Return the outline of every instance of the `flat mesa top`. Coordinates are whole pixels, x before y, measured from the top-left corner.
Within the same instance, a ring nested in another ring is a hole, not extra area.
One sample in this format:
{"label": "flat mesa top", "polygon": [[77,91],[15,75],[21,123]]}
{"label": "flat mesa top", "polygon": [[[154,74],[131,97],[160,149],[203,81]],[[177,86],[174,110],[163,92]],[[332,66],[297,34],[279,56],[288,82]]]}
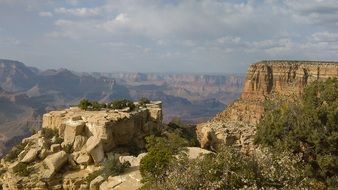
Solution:
{"label": "flat mesa top", "polygon": [[331,66],[338,67],[338,61],[315,61],[297,60],[265,60],[258,62],[252,65],[262,65],[260,64],[267,65],[275,65],[273,64],[280,65],[316,65]]}

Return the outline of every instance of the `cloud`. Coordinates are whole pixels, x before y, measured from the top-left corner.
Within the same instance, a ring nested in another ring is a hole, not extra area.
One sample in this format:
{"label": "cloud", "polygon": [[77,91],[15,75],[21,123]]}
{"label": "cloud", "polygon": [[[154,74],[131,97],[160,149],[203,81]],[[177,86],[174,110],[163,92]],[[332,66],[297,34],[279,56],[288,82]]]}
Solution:
{"label": "cloud", "polygon": [[21,44],[22,43],[18,40],[14,38],[10,37],[2,37],[4,38],[0,38],[0,47],[13,46],[17,46]]}
{"label": "cloud", "polygon": [[62,7],[60,8],[56,8],[54,11],[55,13],[60,14],[75,16],[80,17],[86,17],[95,16],[99,15],[99,8],[84,8],[86,7],[78,8],[69,9]]}
{"label": "cloud", "polygon": [[288,0],[284,2],[291,11],[294,17],[299,20],[308,23],[324,25],[330,27],[337,27],[338,25],[338,4],[336,0]]}
{"label": "cloud", "polygon": [[45,11],[41,12],[39,12],[39,16],[44,17],[53,17],[53,13]]}
{"label": "cloud", "polygon": [[318,32],[311,35],[312,39],[316,42],[327,42],[338,43],[338,33],[331,33],[326,31],[324,32]]}
{"label": "cloud", "polygon": [[[100,70],[111,64],[111,68],[134,69],[175,70],[182,69],[186,71],[231,71],[241,69],[246,70],[246,64],[262,59],[338,59],[337,51],[338,41],[337,29],[338,7],[336,0],[240,0],[187,0],[183,1],[173,0],[102,0],[98,1],[86,0],[68,0],[62,1],[40,0],[25,1],[17,0],[0,0],[0,16],[7,19],[0,20],[1,25],[5,30],[1,34],[11,33],[24,44],[31,44],[36,48],[35,52],[43,51],[51,57],[56,52],[61,55],[62,59],[79,60],[79,65],[88,63],[88,70],[92,68]],[[94,66],[90,66],[89,59],[99,63]],[[79,53],[69,53],[68,49]],[[35,7],[29,10],[25,7]],[[27,49],[21,48],[23,53]]]}
{"label": "cloud", "polygon": [[129,20],[128,16],[127,15],[127,14],[122,13],[118,15],[117,15],[115,19],[115,22],[125,24],[123,23],[127,23]]}

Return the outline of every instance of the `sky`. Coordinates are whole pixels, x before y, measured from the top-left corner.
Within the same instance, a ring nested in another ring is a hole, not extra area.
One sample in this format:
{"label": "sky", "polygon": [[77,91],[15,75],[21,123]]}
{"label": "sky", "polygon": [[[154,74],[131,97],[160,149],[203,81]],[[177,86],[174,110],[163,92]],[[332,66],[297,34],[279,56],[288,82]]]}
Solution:
{"label": "sky", "polygon": [[279,59],[306,60],[338,60],[338,0],[0,0],[0,58],[18,60],[28,65],[43,69],[67,68],[75,71],[94,72],[116,72],[120,71],[135,72],[178,72],[241,73],[246,71],[248,65],[262,60]]}

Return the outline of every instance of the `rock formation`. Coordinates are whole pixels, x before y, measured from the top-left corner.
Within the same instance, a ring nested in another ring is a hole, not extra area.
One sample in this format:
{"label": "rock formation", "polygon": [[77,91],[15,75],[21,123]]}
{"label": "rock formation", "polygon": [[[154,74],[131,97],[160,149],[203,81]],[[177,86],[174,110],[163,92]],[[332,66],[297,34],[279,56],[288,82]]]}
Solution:
{"label": "rock formation", "polygon": [[255,131],[255,126],[259,121],[264,113],[264,101],[276,97],[283,97],[289,99],[296,98],[300,95],[305,86],[313,81],[336,77],[338,76],[338,62],[301,61],[262,61],[249,66],[242,93],[240,98],[228,106],[225,111],[221,112],[208,122],[200,124],[197,128],[197,132],[202,148],[213,148],[218,142],[224,142],[228,145],[234,145],[239,147],[246,152],[250,152],[254,147],[252,142]]}
{"label": "rock formation", "polygon": [[[153,131],[162,126],[162,106],[161,102],[152,102],[131,111],[123,110],[115,110],[87,111],[74,107],[60,111],[55,111],[44,114],[43,119],[43,130],[23,140],[20,151],[17,157],[13,157],[9,160],[3,159],[1,161],[0,170],[6,173],[1,175],[0,181],[5,189],[76,189],[87,189],[86,176],[94,171],[98,170],[98,165],[107,158],[107,155],[116,150],[131,149],[137,148],[141,149],[145,147],[144,137],[153,134]],[[18,175],[18,172],[30,172],[28,177]]]}
{"label": "rock formation", "polygon": [[57,130],[60,136],[64,139],[64,143],[72,145],[74,149],[79,149],[79,144],[82,144],[87,138],[87,149],[94,152],[96,148],[101,146],[100,143],[102,143],[102,147],[106,153],[118,146],[129,145],[135,145],[140,147],[138,148],[143,148],[144,144],[143,139],[145,136],[150,134],[151,129],[161,126],[162,120],[162,111],[161,102],[155,102],[151,104],[147,104],[146,108],[137,109],[136,111],[126,112],[119,110],[87,111],[82,110],[76,107],[60,111],[53,111],[43,115],[43,120],[42,127]]}

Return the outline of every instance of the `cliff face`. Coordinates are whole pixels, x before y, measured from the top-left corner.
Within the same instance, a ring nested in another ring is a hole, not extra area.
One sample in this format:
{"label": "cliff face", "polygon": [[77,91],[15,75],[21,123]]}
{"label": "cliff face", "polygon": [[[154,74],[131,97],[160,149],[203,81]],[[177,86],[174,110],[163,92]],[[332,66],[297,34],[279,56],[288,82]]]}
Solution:
{"label": "cliff face", "polygon": [[[202,147],[211,146],[212,143],[208,140],[214,138],[214,141],[224,140],[224,132],[220,132],[222,128],[230,128],[238,126],[242,126],[242,129],[248,128],[253,128],[250,132],[255,133],[254,127],[259,121],[264,113],[264,101],[275,97],[296,98],[301,94],[305,86],[310,83],[317,80],[324,80],[328,78],[338,77],[338,62],[301,61],[262,61],[250,66],[248,70],[241,97],[233,103],[224,111],[220,113],[210,121],[199,125],[198,132]],[[236,135],[240,137],[235,137],[237,143],[241,144],[241,134]],[[209,135],[202,131],[208,131]],[[219,138],[214,134],[218,134]]]}
{"label": "cliff face", "polygon": [[298,61],[263,61],[252,65],[249,67],[240,99],[231,104],[228,109],[218,115],[213,119],[217,121],[220,120],[241,121],[247,124],[255,125],[258,122],[264,112],[263,104],[266,99],[276,96],[289,97],[295,97],[299,96],[306,85],[317,80],[324,80],[331,77],[332,78],[338,76],[338,67],[337,63],[333,62]]}

